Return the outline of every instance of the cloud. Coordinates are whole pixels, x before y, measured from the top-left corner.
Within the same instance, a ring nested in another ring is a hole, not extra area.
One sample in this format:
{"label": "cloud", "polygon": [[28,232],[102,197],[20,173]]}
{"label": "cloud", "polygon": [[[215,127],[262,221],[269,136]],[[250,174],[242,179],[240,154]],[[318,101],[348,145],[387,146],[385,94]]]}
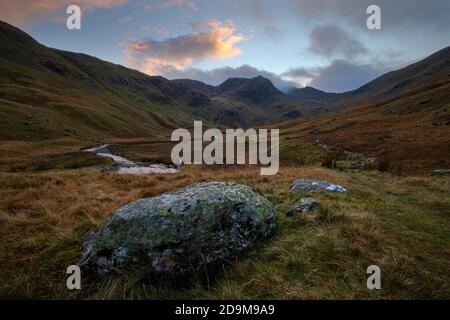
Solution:
{"label": "cloud", "polygon": [[281,74],[282,77],[295,80],[307,79],[311,79],[314,78],[314,73],[310,70],[307,68],[301,67],[297,67],[299,68],[291,68]]}
{"label": "cloud", "polygon": [[407,63],[395,60],[389,63],[384,62],[375,58],[366,63],[353,62],[340,59],[332,60],[328,65],[308,68],[300,67],[290,69],[280,75],[282,79],[296,84],[296,86],[311,86],[327,92],[344,92],[353,90],[382,75],[401,66],[407,65]]}
{"label": "cloud", "polygon": [[450,25],[448,22],[450,18],[450,1],[446,0],[433,0],[432,3],[421,0],[377,0],[374,4],[373,0],[346,0],[344,5],[341,1],[335,0],[289,0],[291,6],[303,20],[310,22],[315,22],[321,19],[333,19],[337,22],[359,27],[365,30],[367,17],[366,10],[369,5],[375,4],[379,5],[381,9],[383,30],[399,30],[410,31],[420,28],[444,29],[449,31]]}
{"label": "cloud", "polygon": [[358,64],[343,60],[334,60],[329,65],[324,67],[315,68],[310,72],[314,75],[309,84],[309,85],[328,92],[343,92],[353,90],[382,75],[392,69],[385,65],[380,63],[366,64]]}
{"label": "cloud", "polygon": [[230,5],[232,5],[234,11],[242,13],[247,17],[256,28],[255,32],[259,35],[261,35],[267,38],[278,45],[284,36],[284,32],[280,28],[281,23],[278,19],[271,14],[270,9],[267,8],[268,1],[258,0],[260,1],[239,1],[233,2],[229,1]]}
{"label": "cloud", "polygon": [[158,3],[150,3],[144,4],[144,9],[147,11],[155,10],[160,9],[165,9],[180,8],[192,11],[196,11],[199,9],[198,8],[195,2],[188,0],[165,0]]}
{"label": "cloud", "polygon": [[268,25],[264,27],[262,34],[267,37],[274,42],[277,43],[283,38],[283,32],[277,27],[273,25]]}
{"label": "cloud", "polygon": [[119,18],[119,22],[121,23],[125,23],[130,22],[134,20],[134,17],[130,16],[124,16],[126,17]]}
{"label": "cloud", "polygon": [[148,39],[141,41],[133,41],[126,47],[126,64],[149,74],[159,74],[168,67],[179,69],[186,68],[197,62],[209,59],[222,59],[232,57],[241,53],[241,50],[235,45],[244,40],[243,34],[237,34],[233,23],[229,22],[225,24],[217,20],[208,20],[210,21],[199,23],[193,23],[189,26],[198,33],[184,35],[159,41],[152,39]]}
{"label": "cloud", "polygon": [[368,49],[359,41],[353,38],[346,32],[337,26],[329,24],[317,26],[312,29],[309,37],[310,51],[325,58],[334,58],[339,57],[349,59],[353,59],[361,55],[368,53]]}
{"label": "cloud", "polygon": [[193,1],[185,0],[166,0],[161,3],[160,3],[159,7],[164,9],[169,8],[182,8],[194,11],[198,10],[198,8],[194,2]]}
{"label": "cloud", "polygon": [[161,74],[170,79],[176,79],[185,78],[197,80],[213,85],[218,85],[225,81],[226,79],[234,77],[241,78],[252,78],[260,75],[272,81],[277,88],[284,91],[296,86],[295,82],[284,80],[278,75],[274,73],[253,67],[249,65],[244,65],[237,67],[225,67],[208,70],[203,70],[195,68],[188,68],[184,70],[181,70],[173,68],[166,68]]}
{"label": "cloud", "polygon": [[351,37],[351,35],[336,25],[328,24],[313,27],[309,36],[309,46],[308,50],[318,56],[325,58],[330,62],[326,65],[305,68],[305,67],[290,68],[280,75],[282,79],[294,82],[299,86],[312,86],[325,91],[332,92],[342,92],[355,89],[385,72],[387,69],[384,63],[375,56],[359,41]]}
{"label": "cloud", "polygon": [[170,35],[170,31],[166,28],[162,26],[158,26],[160,27],[156,27],[155,30],[157,33],[158,34],[164,37],[166,37]]}
{"label": "cloud", "polygon": [[[25,0],[16,0],[12,1],[0,1],[0,20],[2,20],[17,26],[23,27],[31,23],[39,21],[49,15],[51,15],[65,9],[69,5],[74,4],[74,0],[35,0],[31,1]],[[129,0],[79,0],[75,3],[79,5],[82,11],[91,11],[97,9],[110,8],[125,4]]]}
{"label": "cloud", "polygon": [[356,89],[370,81],[387,72],[394,69],[394,65],[387,65],[377,61],[370,63],[362,64],[354,63],[343,60],[333,60],[330,64],[322,67],[304,68],[302,67],[290,69],[280,75],[248,65],[244,65],[237,67],[224,67],[207,70],[203,70],[196,68],[188,68],[181,70],[169,66],[162,69],[160,74],[170,79],[191,79],[201,81],[208,84],[214,85],[218,85],[227,79],[232,77],[247,78],[255,77],[260,75],[272,81],[277,88],[285,92],[294,87],[312,86],[318,89],[330,92],[343,92]]}

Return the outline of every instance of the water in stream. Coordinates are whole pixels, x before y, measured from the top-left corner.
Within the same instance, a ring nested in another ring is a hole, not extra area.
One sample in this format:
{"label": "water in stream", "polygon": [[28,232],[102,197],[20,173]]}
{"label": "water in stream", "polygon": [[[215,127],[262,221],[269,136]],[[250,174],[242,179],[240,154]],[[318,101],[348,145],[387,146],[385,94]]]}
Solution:
{"label": "water in stream", "polygon": [[133,161],[117,155],[111,153],[108,148],[109,145],[105,144],[97,147],[86,149],[83,151],[96,153],[99,156],[103,157],[110,158],[119,165],[114,171],[121,174],[152,174],[150,173],[167,174],[176,173],[180,171],[180,169],[162,164],[141,165]]}

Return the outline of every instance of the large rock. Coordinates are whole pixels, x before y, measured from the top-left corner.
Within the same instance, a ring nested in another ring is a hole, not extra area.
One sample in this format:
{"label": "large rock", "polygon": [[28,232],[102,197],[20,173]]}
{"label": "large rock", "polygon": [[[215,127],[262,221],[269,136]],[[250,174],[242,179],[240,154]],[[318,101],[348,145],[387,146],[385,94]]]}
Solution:
{"label": "large rock", "polygon": [[288,216],[293,216],[297,214],[298,213],[308,213],[320,207],[320,203],[319,201],[312,198],[302,198],[290,209],[286,212],[287,217]]}
{"label": "large rock", "polygon": [[325,181],[317,180],[301,179],[297,179],[292,183],[291,187],[291,191],[302,193],[318,193],[329,192],[346,193],[347,189],[342,186]]}
{"label": "large rock", "polygon": [[82,241],[82,254],[80,265],[101,274],[114,272],[124,273],[137,271],[170,276],[194,272],[209,264],[251,247],[257,238],[269,236],[276,227],[273,206],[270,201],[255,192],[248,186],[218,182],[197,184],[155,197],[138,200],[117,210],[106,225],[99,230],[87,234]]}

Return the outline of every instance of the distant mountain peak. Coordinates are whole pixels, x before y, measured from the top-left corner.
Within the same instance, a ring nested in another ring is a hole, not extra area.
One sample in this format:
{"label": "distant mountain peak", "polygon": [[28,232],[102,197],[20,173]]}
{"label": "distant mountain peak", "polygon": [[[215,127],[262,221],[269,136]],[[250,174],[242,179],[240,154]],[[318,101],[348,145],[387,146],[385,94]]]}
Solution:
{"label": "distant mountain peak", "polygon": [[252,78],[229,78],[220,85],[216,87],[214,94],[240,99],[251,103],[258,104],[272,99],[284,95],[281,91],[276,88],[270,80],[261,76],[257,76]]}

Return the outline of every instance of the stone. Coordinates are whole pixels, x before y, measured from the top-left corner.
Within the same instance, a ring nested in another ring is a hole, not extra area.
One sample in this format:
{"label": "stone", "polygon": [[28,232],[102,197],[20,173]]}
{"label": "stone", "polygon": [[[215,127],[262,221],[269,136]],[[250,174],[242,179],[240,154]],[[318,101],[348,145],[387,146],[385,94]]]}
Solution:
{"label": "stone", "polygon": [[177,276],[196,272],[208,265],[227,258],[252,247],[257,239],[270,236],[277,226],[273,205],[269,200],[255,192],[249,186],[220,182],[209,182],[196,184],[171,192],[165,193],[159,196],[137,200],[117,210],[104,227],[87,234],[82,240],[82,255],[79,263],[81,267],[97,274],[124,273],[138,272],[166,276]]}
{"label": "stone", "polygon": [[432,173],[434,175],[450,175],[450,169],[435,169],[437,170],[433,170]]}
{"label": "stone", "polygon": [[274,210],[276,211],[280,209],[285,208],[287,205],[284,203],[279,204],[275,205]]}
{"label": "stone", "polygon": [[317,134],[321,132],[321,129],[319,128],[313,128],[309,130],[308,129],[308,133],[313,134]]}
{"label": "stone", "polygon": [[342,186],[325,181],[318,180],[302,179],[296,179],[291,185],[291,191],[301,193],[323,193],[327,192],[344,193],[348,193],[347,189]]}
{"label": "stone", "polygon": [[320,203],[319,201],[312,198],[302,198],[289,210],[286,213],[287,216],[293,216],[297,214],[298,213],[308,213],[320,207]]}

